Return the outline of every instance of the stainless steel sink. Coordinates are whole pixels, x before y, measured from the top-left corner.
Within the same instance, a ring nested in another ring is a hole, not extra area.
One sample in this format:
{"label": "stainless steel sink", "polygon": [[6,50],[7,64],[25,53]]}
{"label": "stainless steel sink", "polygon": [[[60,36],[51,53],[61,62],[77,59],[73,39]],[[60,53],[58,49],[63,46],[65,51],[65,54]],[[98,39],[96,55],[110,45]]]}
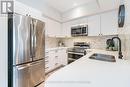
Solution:
{"label": "stainless steel sink", "polygon": [[112,62],[116,62],[115,56],[111,55],[101,54],[94,53],[96,54],[94,54],[88,58],[93,59],[103,61]]}

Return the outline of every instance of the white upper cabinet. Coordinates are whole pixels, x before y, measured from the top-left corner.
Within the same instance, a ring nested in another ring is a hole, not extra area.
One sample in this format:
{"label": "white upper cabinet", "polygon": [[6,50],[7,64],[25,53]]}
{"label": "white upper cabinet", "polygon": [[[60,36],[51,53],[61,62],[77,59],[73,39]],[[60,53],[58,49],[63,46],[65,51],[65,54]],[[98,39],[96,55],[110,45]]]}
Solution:
{"label": "white upper cabinet", "polygon": [[109,35],[116,35],[119,33],[117,32],[118,26],[118,12],[116,11],[110,11],[108,12],[92,16],[90,16],[86,18],[86,17],[72,21],[63,23],[62,26],[62,35],[66,37],[71,37],[71,26],[76,25],[83,24],[87,24],[88,26],[88,36],[94,36]]}
{"label": "white upper cabinet", "polygon": [[101,15],[101,34],[104,35],[114,35],[118,34],[117,29],[118,31],[118,12],[116,11],[111,11],[113,12],[109,12],[102,14]]}
{"label": "white upper cabinet", "polygon": [[118,8],[119,4],[121,0],[98,0],[99,6],[100,4],[100,8],[102,11],[106,11]]}
{"label": "white upper cabinet", "polygon": [[47,19],[46,26],[46,35],[49,37],[60,37],[61,35],[61,23],[55,21],[50,19]]}
{"label": "white upper cabinet", "polygon": [[71,23],[69,22],[65,23],[63,23],[62,26],[62,33],[63,37],[71,37]]}
{"label": "white upper cabinet", "polygon": [[98,36],[100,33],[100,15],[98,15],[94,16],[88,17],[88,36]]}
{"label": "white upper cabinet", "polygon": [[88,21],[87,18],[83,18],[79,19],[67,22],[63,23],[62,24],[62,35],[65,37],[71,37],[71,27],[75,25],[83,24],[87,24]]}

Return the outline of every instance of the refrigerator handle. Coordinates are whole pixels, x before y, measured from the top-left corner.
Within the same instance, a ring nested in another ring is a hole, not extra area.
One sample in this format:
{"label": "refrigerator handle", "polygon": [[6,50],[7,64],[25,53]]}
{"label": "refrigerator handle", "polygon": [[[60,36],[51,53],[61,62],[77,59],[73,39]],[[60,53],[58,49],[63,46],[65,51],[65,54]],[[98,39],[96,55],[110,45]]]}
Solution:
{"label": "refrigerator handle", "polygon": [[20,67],[21,66],[17,66],[18,71],[19,70],[22,70],[30,67],[30,64],[25,65]]}
{"label": "refrigerator handle", "polygon": [[35,57],[36,53],[36,44],[37,40],[36,33],[36,26],[33,21],[33,57]]}
{"label": "refrigerator handle", "polygon": [[33,55],[33,27],[31,23],[30,25],[30,56],[32,59]]}

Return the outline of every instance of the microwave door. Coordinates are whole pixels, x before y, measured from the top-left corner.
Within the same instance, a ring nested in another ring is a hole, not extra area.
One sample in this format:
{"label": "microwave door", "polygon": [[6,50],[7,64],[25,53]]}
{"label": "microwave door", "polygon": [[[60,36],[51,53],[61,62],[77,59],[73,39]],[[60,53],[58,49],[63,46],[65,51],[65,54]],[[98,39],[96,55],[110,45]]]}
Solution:
{"label": "microwave door", "polygon": [[14,21],[13,24],[13,65],[16,65],[26,63],[32,61],[32,58],[30,56],[30,24],[31,20],[30,17],[20,15],[16,14],[14,14],[13,21]]}
{"label": "microwave door", "polygon": [[33,27],[34,25],[33,34],[33,61],[43,59],[45,56],[45,29],[44,31],[45,23],[44,22],[34,19],[33,20]]}
{"label": "microwave door", "polygon": [[77,28],[76,33],[77,35],[78,33],[78,35],[82,33],[81,28]]}

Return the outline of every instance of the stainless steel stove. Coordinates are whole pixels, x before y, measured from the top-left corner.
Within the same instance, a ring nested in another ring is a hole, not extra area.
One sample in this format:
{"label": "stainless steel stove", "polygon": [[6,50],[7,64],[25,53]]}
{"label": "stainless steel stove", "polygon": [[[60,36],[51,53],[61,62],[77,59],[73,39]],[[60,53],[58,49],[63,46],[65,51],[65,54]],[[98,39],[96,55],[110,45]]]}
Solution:
{"label": "stainless steel stove", "polygon": [[83,42],[75,42],[74,45],[74,47],[68,49],[68,63],[71,63],[80,58],[87,54],[86,49],[90,49],[90,47],[89,43]]}

